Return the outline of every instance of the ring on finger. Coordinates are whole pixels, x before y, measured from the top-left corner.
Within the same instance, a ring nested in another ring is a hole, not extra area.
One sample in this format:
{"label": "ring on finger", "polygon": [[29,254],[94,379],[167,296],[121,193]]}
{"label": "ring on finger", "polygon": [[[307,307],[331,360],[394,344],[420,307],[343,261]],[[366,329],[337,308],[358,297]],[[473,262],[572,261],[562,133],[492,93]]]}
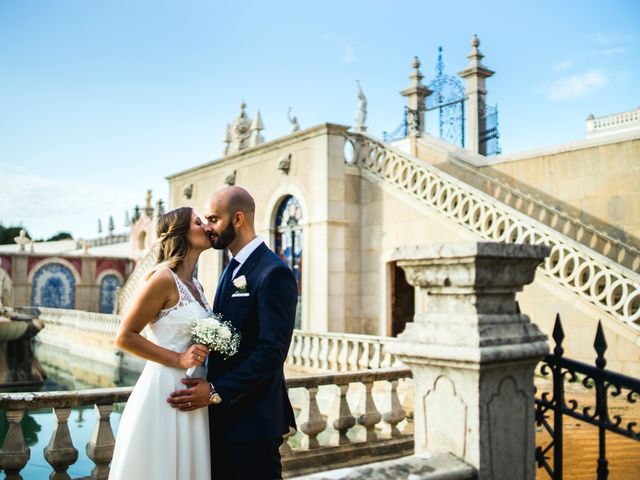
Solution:
{"label": "ring on finger", "polygon": [[189,400],[188,405],[189,409],[191,407],[191,403]]}

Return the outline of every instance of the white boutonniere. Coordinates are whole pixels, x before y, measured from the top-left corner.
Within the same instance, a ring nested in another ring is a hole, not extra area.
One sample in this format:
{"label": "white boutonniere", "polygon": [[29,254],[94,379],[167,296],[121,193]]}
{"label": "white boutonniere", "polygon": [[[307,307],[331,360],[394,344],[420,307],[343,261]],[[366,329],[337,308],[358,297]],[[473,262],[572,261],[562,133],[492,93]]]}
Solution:
{"label": "white boutonniere", "polygon": [[236,292],[239,293],[247,293],[248,289],[247,288],[247,283],[246,276],[242,275],[233,280],[233,284],[236,288]]}

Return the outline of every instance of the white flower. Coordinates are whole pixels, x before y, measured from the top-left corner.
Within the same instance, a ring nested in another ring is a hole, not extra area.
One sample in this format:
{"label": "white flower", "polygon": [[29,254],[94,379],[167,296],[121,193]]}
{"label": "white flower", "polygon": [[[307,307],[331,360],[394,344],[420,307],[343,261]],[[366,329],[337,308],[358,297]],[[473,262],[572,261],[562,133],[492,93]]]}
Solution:
{"label": "white flower", "polygon": [[227,339],[229,339],[230,338],[232,334],[230,330],[227,326],[221,326],[219,330],[219,334],[222,338]]}
{"label": "white flower", "polygon": [[233,282],[234,286],[239,289],[246,289],[247,285],[247,281],[245,276],[243,275],[233,280]]}

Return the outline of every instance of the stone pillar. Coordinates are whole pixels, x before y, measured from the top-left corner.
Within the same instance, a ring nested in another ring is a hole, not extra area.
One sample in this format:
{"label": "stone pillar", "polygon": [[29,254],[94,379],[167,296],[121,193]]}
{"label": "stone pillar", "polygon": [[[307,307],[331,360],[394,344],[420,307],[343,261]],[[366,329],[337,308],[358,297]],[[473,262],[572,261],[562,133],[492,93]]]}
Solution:
{"label": "stone pillar", "polygon": [[533,374],[535,366],[548,351],[546,337],[525,315],[518,313],[514,295],[534,279],[536,267],[548,255],[549,247],[528,245],[472,242],[397,249],[393,257],[405,271],[408,282],[416,287],[417,311],[413,322],[409,322],[398,343],[388,343],[385,348],[404,362],[413,372],[415,399],[415,448],[417,454],[429,451],[449,451],[478,469],[478,479],[534,480],[535,476],[534,451],[534,393]]}
{"label": "stone pillar", "polygon": [[465,116],[465,147],[469,150],[475,153],[486,154],[485,146],[480,144],[480,133],[486,129],[484,117],[486,103],[485,98],[487,93],[486,86],[486,78],[492,76],[495,72],[489,69],[480,62],[484,56],[478,49],[480,42],[475,34],[471,41],[472,50],[467,57],[470,61],[466,69],[457,74],[465,80],[467,98]]}
{"label": "stone pillar", "polygon": [[407,121],[408,132],[411,137],[419,137],[425,130],[425,112],[426,110],[425,99],[433,92],[420,82],[424,78],[419,69],[420,63],[419,58],[415,56],[412,64],[413,72],[409,77],[411,81],[409,86],[400,92],[401,95],[407,98],[407,106],[408,108],[406,121]]}

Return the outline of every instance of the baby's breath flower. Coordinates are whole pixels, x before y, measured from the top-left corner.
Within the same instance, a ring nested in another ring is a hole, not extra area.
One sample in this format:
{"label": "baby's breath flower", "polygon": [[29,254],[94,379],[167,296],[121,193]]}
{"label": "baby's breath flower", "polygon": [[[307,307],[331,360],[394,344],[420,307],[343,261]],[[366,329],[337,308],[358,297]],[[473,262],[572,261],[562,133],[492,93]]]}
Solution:
{"label": "baby's breath flower", "polygon": [[234,356],[237,352],[239,347],[241,336],[235,330],[230,322],[223,322],[221,314],[214,314],[211,316],[196,320],[192,326],[192,343],[202,344],[206,346],[211,350],[227,357]]}

